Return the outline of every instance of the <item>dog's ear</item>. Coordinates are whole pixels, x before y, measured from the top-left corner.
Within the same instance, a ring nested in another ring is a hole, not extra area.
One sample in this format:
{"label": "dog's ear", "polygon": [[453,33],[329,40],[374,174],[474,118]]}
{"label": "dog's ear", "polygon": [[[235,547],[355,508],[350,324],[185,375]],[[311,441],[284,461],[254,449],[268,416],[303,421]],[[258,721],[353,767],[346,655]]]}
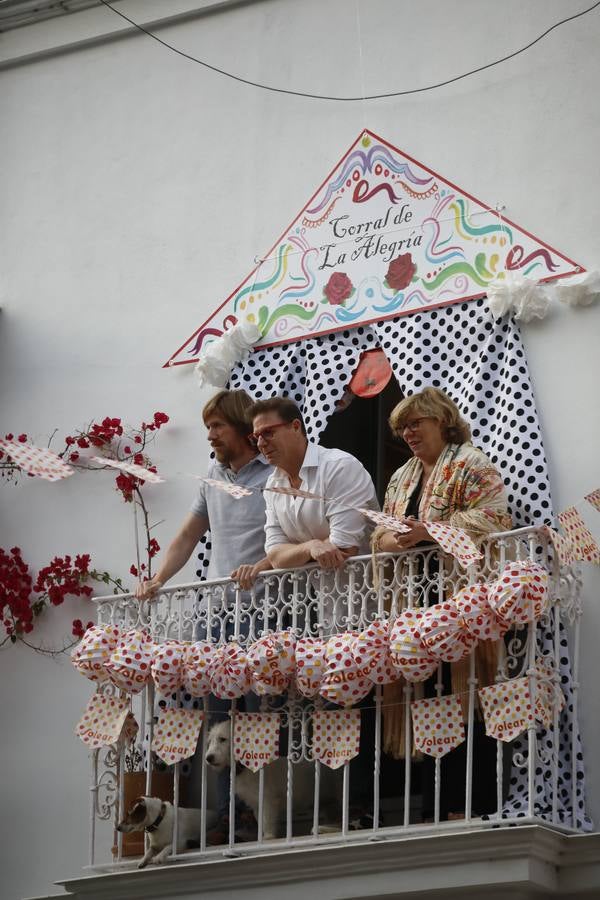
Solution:
{"label": "dog's ear", "polygon": [[129,820],[132,824],[138,824],[142,822],[146,815],[146,805],[143,797],[140,797],[135,800],[128,813],[127,816]]}

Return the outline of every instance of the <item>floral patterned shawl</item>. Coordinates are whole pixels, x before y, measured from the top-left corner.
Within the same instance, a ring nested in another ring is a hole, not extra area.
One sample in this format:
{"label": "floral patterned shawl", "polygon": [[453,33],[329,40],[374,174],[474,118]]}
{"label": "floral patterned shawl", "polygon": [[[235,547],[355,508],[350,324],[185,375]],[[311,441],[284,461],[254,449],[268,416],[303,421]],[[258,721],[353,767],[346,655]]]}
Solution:
{"label": "floral patterned shawl", "polygon": [[[469,444],[447,444],[439,457],[423,490],[419,504],[419,520],[445,521],[462,529],[479,545],[491,532],[508,530],[512,527],[502,478],[490,460],[483,452]],[[404,758],[404,740],[403,681],[384,686],[384,751],[396,758]],[[392,475],[386,493],[383,512],[398,517],[404,516],[411,497],[423,475],[423,466],[418,458],[414,457]],[[496,646],[484,641],[476,649],[476,673],[480,686],[493,683],[496,667]],[[451,665],[452,690],[460,695],[466,720],[469,667],[469,659]],[[377,551],[379,538],[386,529],[377,527],[372,536],[373,551]],[[422,695],[422,685],[416,685],[416,697]]]}
{"label": "floral patterned shawl", "polygon": [[[491,532],[508,530],[513,526],[507,508],[507,500],[502,479],[497,470],[485,454],[470,444],[448,444],[442,451],[424,488],[419,505],[419,518],[423,520],[447,522],[466,531],[475,543],[479,543]],[[423,466],[418,457],[414,457],[392,476],[387,489],[384,504],[384,513],[398,517],[404,515],[410,499],[423,474]]]}

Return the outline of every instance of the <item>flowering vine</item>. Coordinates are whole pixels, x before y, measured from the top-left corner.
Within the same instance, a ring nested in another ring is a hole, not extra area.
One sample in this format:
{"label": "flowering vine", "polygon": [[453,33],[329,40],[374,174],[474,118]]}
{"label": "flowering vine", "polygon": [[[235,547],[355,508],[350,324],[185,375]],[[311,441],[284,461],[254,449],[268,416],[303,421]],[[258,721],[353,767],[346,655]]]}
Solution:
{"label": "flowering vine", "polygon": [[[56,557],[38,572],[35,582],[18,546],[8,551],[0,549],[0,622],[4,626],[5,636],[0,645],[19,640],[35,650],[52,654],[64,652],[82,637],[87,626],[79,619],[72,620],[73,641],[55,650],[32,644],[27,637],[33,630],[36,619],[46,610],[62,604],[67,597],[89,597],[93,594],[92,582],[99,582],[113,587],[114,593],[126,591],[121,579],[92,567],[90,554],[77,554],[73,560],[71,556]],[[170,417],[157,411],[150,422],[142,422],[139,428],[125,429],[120,418],[106,417],[64,437],[64,448],[57,454],[76,469],[90,471],[108,470],[92,460],[86,451],[93,450],[93,455],[142,466],[152,472],[157,472],[147,453],[147,446]],[[145,540],[145,561],[136,560],[129,571],[134,577],[148,578],[152,577],[152,560],[160,550],[159,542],[151,534],[153,527],[142,490],[144,480],[125,472],[119,472],[114,479],[115,488],[126,503],[135,503],[141,511]],[[23,470],[0,450],[0,476],[16,483]],[[20,434],[16,440],[22,443],[28,443],[28,434]],[[6,434],[6,440],[15,441],[13,434]]]}

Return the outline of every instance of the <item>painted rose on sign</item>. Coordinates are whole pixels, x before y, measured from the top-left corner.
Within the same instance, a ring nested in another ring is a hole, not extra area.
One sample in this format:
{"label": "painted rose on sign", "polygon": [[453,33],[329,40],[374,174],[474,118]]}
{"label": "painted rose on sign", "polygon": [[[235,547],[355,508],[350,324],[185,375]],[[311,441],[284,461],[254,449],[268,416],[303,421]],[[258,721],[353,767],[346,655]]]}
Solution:
{"label": "painted rose on sign", "polygon": [[351,281],[347,275],[343,272],[337,271],[332,274],[324,288],[323,293],[331,305],[344,305],[345,301],[351,297],[355,290]]}
{"label": "painted rose on sign", "polygon": [[396,291],[404,290],[411,282],[416,272],[417,267],[413,261],[411,253],[405,253],[399,255],[390,262],[385,278],[385,283],[392,289]]}

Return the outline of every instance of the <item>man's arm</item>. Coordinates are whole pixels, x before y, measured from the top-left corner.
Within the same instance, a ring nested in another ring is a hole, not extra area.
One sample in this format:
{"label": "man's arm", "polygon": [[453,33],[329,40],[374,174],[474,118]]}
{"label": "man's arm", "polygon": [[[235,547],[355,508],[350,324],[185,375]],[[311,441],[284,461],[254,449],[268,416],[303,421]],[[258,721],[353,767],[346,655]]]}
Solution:
{"label": "man's arm", "polygon": [[164,560],[157,573],[154,577],[136,588],[135,595],[140,600],[149,599],[174,575],[186,564],[198,542],[208,528],[209,523],[207,517],[190,513],[176,536],[168,548]]}
{"label": "man's arm", "polygon": [[289,543],[278,544],[268,551],[267,556],[274,568],[290,568],[307,564],[314,561],[322,568],[327,569],[340,567],[346,560],[350,556],[357,552],[358,546],[339,548],[328,540],[314,540],[297,544]]}

